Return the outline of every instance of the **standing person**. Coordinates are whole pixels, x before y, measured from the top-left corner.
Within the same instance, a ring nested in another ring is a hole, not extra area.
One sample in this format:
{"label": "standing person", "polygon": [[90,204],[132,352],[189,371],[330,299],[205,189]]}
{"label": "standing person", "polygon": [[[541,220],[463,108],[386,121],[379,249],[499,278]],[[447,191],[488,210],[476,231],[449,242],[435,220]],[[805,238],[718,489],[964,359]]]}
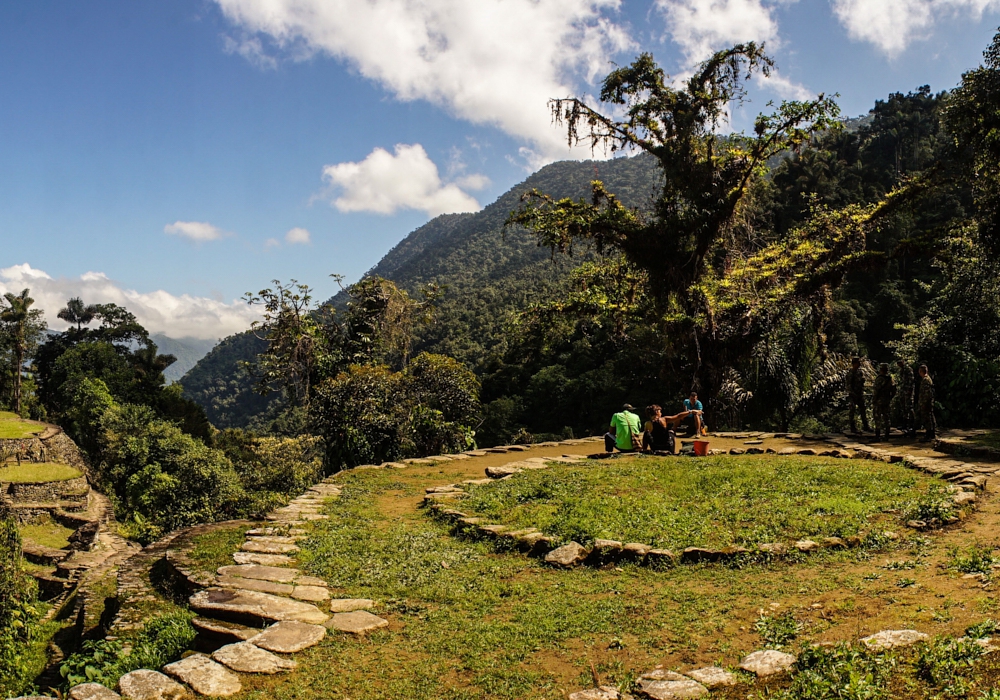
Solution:
{"label": "standing person", "polygon": [[656,452],[662,451],[675,454],[675,435],[674,428],[690,415],[691,411],[685,411],[672,416],[662,416],[662,408],[658,405],[654,404],[647,407],[647,414],[650,420],[647,424],[648,429],[643,438],[643,449],[650,449]]}
{"label": "standing person", "polygon": [[936,422],[934,414],[934,385],[926,365],[922,364],[917,368],[920,379],[918,387],[917,402],[917,409],[919,413],[920,421],[926,432],[923,440],[933,440],[936,435]]}
{"label": "standing person", "polygon": [[860,412],[864,431],[870,431],[870,426],[868,421],[864,395],[864,377],[861,368],[861,359],[855,356],[852,360],[852,367],[847,376],[846,382],[849,399],[851,429],[853,433],[858,433],[855,410]]}
{"label": "standing person", "polygon": [[[635,408],[626,402],[621,412],[615,413],[612,417],[609,431],[605,436],[605,442],[606,452],[613,452],[616,447],[621,452],[634,452],[642,445],[639,441],[640,429],[640,417],[634,413]],[[632,440],[635,435],[635,442]]]}
{"label": "standing person", "polygon": [[914,393],[915,386],[913,368],[900,358],[896,363],[899,374],[899,381],[898,385],[899,404],[902,414],[903,430],[910,438],[915,436]]}
{"label": "standing person", "polygon": [[888,440],[890,429],[890,415],[891,401],[896,392],[896,387],[889,373],[889,364],[881,363],[879,367],[879,373],[874,382],[872,403],[873,407],[875,430],[875,440],[878,441],[881,432]]}
{"label": "standing person", "polygon": [[687,414],[685,422],[689,429],[689,435],[696,437],[702,435],[703,423],[703,405],[698,398],[697,392],[692,390],[688,398],[683,401],[684,413]]}

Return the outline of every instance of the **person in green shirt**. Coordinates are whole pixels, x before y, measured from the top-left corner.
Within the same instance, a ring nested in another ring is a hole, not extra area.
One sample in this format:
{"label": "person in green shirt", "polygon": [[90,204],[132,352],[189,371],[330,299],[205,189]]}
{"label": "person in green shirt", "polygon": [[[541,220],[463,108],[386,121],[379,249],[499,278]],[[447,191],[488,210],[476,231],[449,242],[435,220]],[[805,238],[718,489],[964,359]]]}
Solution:
{"label": "person in green shirt", "polygon": [[641,434],[640,419],[638,415],[634,413],[634,407],[626,402],[621,412],[615,413],[612,417],[609,432],[604,436],[606,452],[613,452],[616,447],[621,452],[632,452],[636,451],[633,441],[633,435],[637,436]]}

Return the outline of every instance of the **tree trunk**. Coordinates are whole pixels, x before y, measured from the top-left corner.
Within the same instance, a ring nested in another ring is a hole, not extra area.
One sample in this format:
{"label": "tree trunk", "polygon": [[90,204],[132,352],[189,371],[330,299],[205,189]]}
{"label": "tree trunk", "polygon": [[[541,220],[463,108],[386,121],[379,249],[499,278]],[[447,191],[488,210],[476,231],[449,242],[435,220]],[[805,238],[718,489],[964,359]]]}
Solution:
{"label": "tree trunk", "polygon": [[14,389],[15,411],[20,417],[21,411],[21,385],[24,349],[23,344],[19,343],[15,349],[16,355],[16,363],[14,375]]}

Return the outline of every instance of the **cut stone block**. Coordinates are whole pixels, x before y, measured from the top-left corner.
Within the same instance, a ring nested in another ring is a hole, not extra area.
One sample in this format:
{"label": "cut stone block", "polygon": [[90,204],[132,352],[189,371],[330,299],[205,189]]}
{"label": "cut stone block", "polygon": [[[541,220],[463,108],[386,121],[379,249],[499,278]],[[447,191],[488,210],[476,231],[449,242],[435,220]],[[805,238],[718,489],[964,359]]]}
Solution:
{"label": "cut stone block", "polygon": [[976,494],[972,492],[963,492],[965,491],[953,494],[952,499],[956,506],[963,507],[974,504],[977,500]]}
{"label": "cut stone block", "polygon": [[487,467],[484,472],[492,479],[498,479],[503,477],[521,473],[522,469],[515,467],[510,467],[505,465],[503,466]]}
{"label": "cut stone block", "polygon": [[250,537],[249,540],[260,543],[275,544],[296,544],[296,539],[289,536],[261,536],[259,537]]}
{"label": "cut stone block", "polygon": [[242,688],[239,677],[223,666],[203,654],[194,654],[175,662],[164,666],[163,671],[191,687],[197,694],[212,696],[229,696],[238,693]]}
{"label": "cut stone block", "polygon": [[653,680],[665,680],[669,681],[686,680],[685,676],[676,672],[660,668],[640,675],[640,679]]}
{"label": "cut stone block", "polygon": [[69,691],[68,696],[69,700],[118,700],[121,696],[117,693],[98,683],[85,683],[73,687]]}
{"label": "cut stone block", "polygon": [[294,559],[286,555],[276,554],[266,554],[240,551],[233,554],[233,560],[238,564],[257,564],[267,566],[279,566],[287,564],[289,565],[294,563]]}
{"label": "cut stone block", "polygon": [[189,691],[183,686],[162,673],[145,669],[140,669],[123,675],[119,681],[119,690],[122,696],[131,700],[186,700],[192,697]]}
{"label": "cut stone block", "polygon": [[246,641],[260,633],[260,629],[249,627],[235,623],[197,617],[190,622],[200,636],[216,642],[227,643]]}
{"label": "cut stone block", "polygon": [[361,635],[388,626],[388,621],[368,612],[359,610],[352,612],[334,614],[326,624],[328,628],[352,634]]}
{"label": "cut stone block", "polygon": [[864,638],[860,640],[867,648],[878,650],[886,650],[896,648],[907,647],[930,638],[927,634],[914,630],[885,630]]}
{"label": "cut stone block", "polygon": [[644,695],[655,700],[687,700],[705,697],[708,693],[707,689],[696,681],[686,678],[682,680],[640,680],[637,684],[639,691]]}
{"label": "cut stone block", "polygon": [[806,539],[797,541],[794,545],[797,550],[801,552],[811,552],[820,549],[820,544],[811,540]]}
{"label": "cut stone block", "polygon": [[218,576],[215,580],[215,585],[220,587],[252,591],[256,591],[270,594],[286,596],[292,595],[294,589],[293,585],[277,583],[270,581],[255,579],[248,579],[224,576]]}
{"label": "cut stone block", "polygon": [[301,576],[295,580],[296,585],[311,586],[315,586],[328,588],[329,586],[324,580],[316,577],[308,576]]}
{"label": "cut stone block", "polygon": [[762,678],[777,674],[789,672],[794,666],[797,657],[793,655],[773,650],[765,650],[751,653],[742,660],[739,667]]}
{"label": "cut stone block", "polygon": [[599,686],[601,687],[576,692],[569,694],[569,700],[619,700],[620,695],[616,687],[610,686]]}
{"label": "cut stone block", "polygon": [[789,548],[783,543],[763,543],[758,546],[759,551],[776,556],[787,554]]}
{"label": "cut stone block", "polygon": [[278,543],[250,539],[241,546],[241,551],[268,554],[287,554],[299,551],[299,547],[294,544]]}
{"label": "cut stone block", "polygon": [[320,625],[328,619],[327,615],[311,604],[259,592],[235,589],[209,588],[197,592],[189,598],[190,607],[196,612],[202,615],[250,625],[290,620]]}
{"label": "cut stone block", "polygon": [[722,687],[729,687],[737,684],[738,680],[735,674],[731,673],[720,667],[704,667],[706,668],[697,669],[684,673],[689,677],[697,681],[710,690]]}
{"label": "cut stone block", "polygon": [[249,640],[253,645],[271,652],[288,653],[293,653],[318,644],[326,636],[326,629],[322,626],[290,621],[283,621],[273,625]]}
{"label": "cut stone block", "polygon": [[214,660],[237,672],[266,674],[271,675],[296,668],[297,662],[285,659],[258,647],[248,642],[242,642],[225,646],[219,649],[211,655]]}
{"label": "cut stone block", "polygon": [[217,572],[220,576],[237,577],[263,580],[281,583],[292,583],[301,573],[298,569],[257,565],[252,564],[246,565],[223,566],[219,568]]}
{"label": "cut stone block", "polygon": [[327,600],[330,596],[329,591],[325,587],[301,585],[295,585],[291,595],[294,599],[312,602],[321,602]]}
{"label": "cut stone block", "polygon": [[544,561],[548,564],[559,567],[566,568],[571,568],[583,563],[589,554],[589,550],[574,541],[550,551],[545,557]]}
{"label": "cut stone block", "polygon": [[351,612],[359,610],[366,610],[374,607],[374,601],[369,599],[334,599],[330,601],[329,609],[331,613],[338,613]]}

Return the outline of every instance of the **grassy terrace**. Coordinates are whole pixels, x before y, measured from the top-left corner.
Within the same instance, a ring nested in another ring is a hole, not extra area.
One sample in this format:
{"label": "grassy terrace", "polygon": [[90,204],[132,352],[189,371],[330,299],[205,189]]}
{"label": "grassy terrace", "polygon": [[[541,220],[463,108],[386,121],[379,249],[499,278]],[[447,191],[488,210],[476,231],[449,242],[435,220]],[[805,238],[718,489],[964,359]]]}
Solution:
{"label": "grassy terrace", "polygon": [[57,481],[64,481],[82,476],[81,472],[67,464],[43,462],[39,463],[22,462],[20,466],[15,463],[9,463],[0,468],[0,482],[27,483],[33,483]]}
{"label": "grassy terrace", "polygon": [[[593,684],[593,671],[604,681],[627,688],[639,674],[661,664],[670,669],[715,663],[730,666],[784,629],[784,648],[797,652],[812,643],[850,639],[882,629],[917,628],[933,634],[961,635],[966,627],[1000,612],[992,595],[962,588],[954,544],[900,530],[905,537],[880,549],[829,551],[776,563],[752,563],[740,568],[702,564],[657,571],[627,564],[603,569],[554,570],[522,554],[499,552],[486,543],[459,539],[417,507],[425,487],[474,476],[469,465],[343,474],[344,495],[326,508],[331,520],[313,523],[311,537],[301,543],[300,566],[331,583],[335,597],[372,597],[391,626],[364,639],[331,634],[321,645],[297,654],[298,671],[273,677],[245,677],[240,700],[291,700],[300,698],[451,700],[538,698],[556,699]],[[879,509],[916,499],[930,484],[910,472],[879,463],[772,458],[780,467],[770,472],[755,459],[741,460],[745,480],[758,473],[754,494],[769,483],[773,498],[788,490],[786,514],[812,512],[821,520],[834,511],[839,524],[821,532],[845,532],[869,522],[898,524],[904,513],[882,514]],[[941,693],[942,687],[917,678],[912,662],[901,657],[899,669],[878,679],[870,693],[842,697],[921,698]],[[588,485],[612,481],[609,470],[622,470],[622,493],[649,478],[637,475],[671,467],[638,458],[589,466]],[[743,698],[779,694],[786,680],[769,686],[741,685],[712,697]],[[614,534],[649,532],[622,515],[631,508],[606,508],[613,515]],[[846,662],[830,657],[830,673],[867,672],[868,657]],[[730,503],[777,526],[781,518],[731,496]],[[837,479],[818,483],[836,485],[836,501],[806,482],[837,471]],[[694,460],[674,460],[689,470],[685,483],[700,483]],[[700,482],[719,492],[722,476]],[[822,510],[809,507],[810,494],[826,503]],[[861,504],[849,508],[851,483]],[[705,467],[714,473],[725,463],[705,461]],[[560,468],[544,474],[571,474],[577,468]],[[802,690],[791,697],[827,697]],[[729,525],[731,533],[761,531]],[[495,486],[515,488],[518,477]],[[722,532],[712,527],[691,532]]]}
{"label": "grassy terrace", "polygon": [[893,528],[899,526],[899,514],[935,498],[939,488],[936,481],[896,465],[815,457],[723,456],[695,460],[644,456],[637,459],[611,460],[583,465],[558,465],[545,470],[527,471],[512,478],[473,488],[471,497],[462,501],[461,510],[516,529],[532,527],[563,539],[589,543],[598,538],[637,542],[678,550],[690,546],[720,547],[833,536],[852,536],[878,527]]}
{"label": "grassy terrace", "polygon": [[63,549],[69,545],[69,537],[74,531],[53,521],[42,523],[23,525],[19,528],[23,541],[55,549]]}
{"label": "grassy terrace", "polygon": [[21,439],[31,437],[45,430],[45,426],[35,422],[22,419],[13,412],[0,411],[0,439]]}

